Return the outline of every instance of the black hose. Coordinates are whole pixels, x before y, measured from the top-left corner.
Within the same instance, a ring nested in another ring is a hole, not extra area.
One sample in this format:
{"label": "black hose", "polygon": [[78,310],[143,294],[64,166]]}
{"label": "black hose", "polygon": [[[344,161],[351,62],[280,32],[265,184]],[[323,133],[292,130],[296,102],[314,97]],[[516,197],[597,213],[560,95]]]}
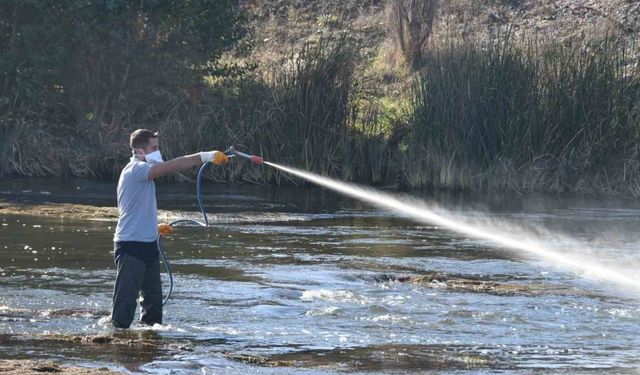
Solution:
{"label": "black hose", "polygon": [[[199,221],[190,219],[179,219],[169,223],[169,226],[173,226],[177,224],[184,223],[192,223],[204,227],[208,227],[208,219],[202,201],[201,188],[201,184],[202,176],[204,172],[205,168],[210,162],[204,162],[200,168],[197,178],[197,197],[199,206],[204,219],[204,223]],[[171,266],[164,253],[161,248],[161,236],[162,235],[158,234],[157,241],[157,246],[159,253],[166,268],[169,276],[170,284],[169,290],[166,296],[163,301],[163,307],[167,302],[171,295],[173,290],[174,284]]]}

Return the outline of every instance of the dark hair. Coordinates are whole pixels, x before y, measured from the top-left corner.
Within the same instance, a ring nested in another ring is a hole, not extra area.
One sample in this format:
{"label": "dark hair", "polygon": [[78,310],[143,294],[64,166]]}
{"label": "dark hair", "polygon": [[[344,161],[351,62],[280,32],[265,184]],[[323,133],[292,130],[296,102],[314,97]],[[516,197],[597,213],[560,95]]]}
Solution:
{"label": "dark hair", "polygon": [[157,138],[159,134],[158,132],[153,132],[147,129],[138,129],[131,133],[130,138],[130,147],[133,149],[145,148],[149,143],[150,138]]}

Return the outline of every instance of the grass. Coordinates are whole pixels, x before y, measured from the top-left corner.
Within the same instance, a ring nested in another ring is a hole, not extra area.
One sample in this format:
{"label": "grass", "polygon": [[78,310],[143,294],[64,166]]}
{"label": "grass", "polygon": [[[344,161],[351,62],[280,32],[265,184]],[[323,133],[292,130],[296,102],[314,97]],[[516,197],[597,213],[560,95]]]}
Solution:
{"label": "grass", "polygon": [[412,104],[413,111],[412,132],[407,147],[405,175],[411,187],[441,187],[560,191],[625,191],[635,193],[635,178],[639,177],[636,160],[638,144],[640,85],[638,68],[630,65],[625,47],[608,38],[597,45],[570,47],[532,43],[522,48],[507,38],[479,46],[471,44],[448,44],[434,50],[426,57],[423,72],[414,84]]}
{"label": "grass", "polygon": [[[624,45],[608,38],[596,44],[578,46],[532,43],[519,45],[507,37],[497,37],[485,43],[441,42],[426,54],[423,67],[410,85],[403,82],[408,76],[386,67],[381,54],[372,54],[372,60],[364,59],[362,45],[346,37],[316,38],[291,49],[272,64],[230,79],[223,77],[186,87],[183,91],[152,92],[150,105],[118,99],[107,114],[90,108],[79,115],[58,106],[42,112],[19,106],[12,100],[0,102],[0,174],[31,176],[78,176],[115,179],[130,156],[126,136],[137,126],[160,130],[164,157],[173,157],[201,150],[226,149],[230,144],[273,161],[347,180],[370,184],[428,188],[565,192],[569,191],[600,192],[640,196],[640,67],[632,64]],[[226,168],[215,168],[206,176],[217,181],[286,184],[303,183],[274,170],[236,162]],[[378,72],[391,76],[394,91],[378,90],[381,78],[370,78]],[[196,170],[171,177],[179,181],[194,180]]]}
{"label": "grass", "polygon": [[[357,63],[359,59],[359,49],[346,36],[336,39],[321,39],[317,42],[307,44],[300,50],[289,55],[287,59],[271,67],[264,79],[264,86],[269,97],[261,99],[266,103],[264,122],[252,125],[259,127],[251,129],[254,150],[260,149],[267,160],[275,160],[282,163],[340,178],[350,178],[363,160],[354,160],[352,151],[353,143],[357,141],[357,135],[354,129],[360,103],[367,98],[366,81],[357,74]],[[278,174],[267,177],[273,182],[280,182],[285,177]]]}

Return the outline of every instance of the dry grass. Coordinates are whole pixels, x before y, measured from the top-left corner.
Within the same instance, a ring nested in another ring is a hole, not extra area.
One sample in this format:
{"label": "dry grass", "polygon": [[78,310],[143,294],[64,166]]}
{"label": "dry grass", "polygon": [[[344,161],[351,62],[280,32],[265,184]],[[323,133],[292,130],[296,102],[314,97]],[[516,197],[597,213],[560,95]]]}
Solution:
{"label": "dry grass", "polygon": [[527,49],[518,48],[511,39],[497,39],[490,45],[452,44],[434,50],[426,61],[424,70],[414,89],[414,110],[413,131],[409,140],[405,173],[409,185],[415,187],[442,187],[526,191],[530,190],[553,191],[614,192],[631,195],[637,194],[637,180],[640,176],[637,162],[640,122],[640,70],[627,65],[627,51],[624,44],[607,39],[598,44],[584,47],[544,46],[533,42]]}

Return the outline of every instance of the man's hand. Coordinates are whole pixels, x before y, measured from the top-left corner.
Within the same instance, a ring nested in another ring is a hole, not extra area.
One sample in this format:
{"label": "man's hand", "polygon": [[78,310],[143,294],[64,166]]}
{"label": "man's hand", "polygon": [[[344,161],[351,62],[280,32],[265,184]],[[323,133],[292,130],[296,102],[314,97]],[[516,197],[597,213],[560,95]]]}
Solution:
{"label": "man's hand", "polygon": [[220,165],[228,163],[229,160],[227,155],[224,154],[224,152],[218,151],[213,151],[209,152],[200,152],[201,160],[203,163],[207,162],[211,162],[216,165]]}
{"label": "man's hand", "polygon": [[216,165],[221,165],[225,164],[229,162],[229,159],[227,155],[220,151],[214,151],[212,163]]}
{"label": "man's hand", "polygon": [[173,232],[173,228],[168,224],[163,223],[158,225],[158,232],[160,236],[164,236],[172,232]]}

